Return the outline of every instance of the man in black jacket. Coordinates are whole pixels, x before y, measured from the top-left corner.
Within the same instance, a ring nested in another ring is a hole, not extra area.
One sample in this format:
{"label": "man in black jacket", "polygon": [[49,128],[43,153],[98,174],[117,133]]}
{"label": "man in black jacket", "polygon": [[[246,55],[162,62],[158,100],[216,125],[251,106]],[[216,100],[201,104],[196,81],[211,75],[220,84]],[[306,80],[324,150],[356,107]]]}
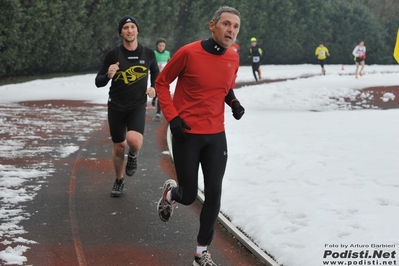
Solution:
{"label": "man in black jacket", "polygon": [[[97,87],[105,87],[111,79],[108,102],[108,118],[110,133],[114,145],[113,148],[112,157],[116,175],[116,178],[111,192],[111,196],[117,197],[121,196],[124,185],[123,170],[124,159],[126,146],[129,147],[128,159],[126,165],[126,175],[131,176],[134,174],[137,168],[137,156],[142,146],[145,123],[147,95],[152,99],[155,95],[155,91],[154,86],[155,80],[159,73],[159,69],[156,60],[154,51],[138,43],[139,24],[136,19],[130,16],[125,16],[118,22],[118,31],[123,40],[123,44],[109,51],[106,55],[102,66],[95,79],[95,83]],[[147,87],[149,72],[151,77],[151,86]]]}
{"label": "man in black jacket", "polygon": [[[254,77],[256,82],[258,82],[258,78],[259,76],[259,81],[261,78],[261,70],[260,66],[263,56],[263,52],[262,48],[258,46],[257,41],[258,40],[254,37],[252,37],[251,40],[251,46],[249,50],[249,56],[252,60],[252,69]],[[256,71],[258,74],[258,76],[257,78]]]}

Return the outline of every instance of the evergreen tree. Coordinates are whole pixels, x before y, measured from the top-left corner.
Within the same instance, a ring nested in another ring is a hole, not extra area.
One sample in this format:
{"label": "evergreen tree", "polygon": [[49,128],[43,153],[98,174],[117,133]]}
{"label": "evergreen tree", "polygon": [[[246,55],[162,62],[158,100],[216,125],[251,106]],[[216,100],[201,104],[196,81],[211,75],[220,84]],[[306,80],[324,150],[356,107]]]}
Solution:
{"label": "evergreen tree", "polygon": [[[135,16],[140,25],[139,42],[151,48],[155,48],[155,41],[159,36],[168,40],[168,49],[173,53],[186,43],[210,37],[209,23],[216,9],[226,3],[218,0],[138,0],[134,1],[122,0],[107,1],[103,0],[64,1],[26,0],[0,0],[0,59],[2,63],[0,67],[0,77],[83,71],[98,69],[107,51],[122,43],[117,31],[118,20],[125,15]],[[248,51],[251,37],[256,37],[265,54],[264,64],[290,64],[315,63],[314,51],[320,41],[323,41],[330,51],[329,63],[353,63],[352,49],[363,39],[367,48],[367,64],[394,64],[392,54],[399,22],[399,1],[395,0],[301,0],[259,0],[249,1],[231,0],[228,4],[241,12],[241,26],[237,41],[241,47],[241,64],[249,65]]]}

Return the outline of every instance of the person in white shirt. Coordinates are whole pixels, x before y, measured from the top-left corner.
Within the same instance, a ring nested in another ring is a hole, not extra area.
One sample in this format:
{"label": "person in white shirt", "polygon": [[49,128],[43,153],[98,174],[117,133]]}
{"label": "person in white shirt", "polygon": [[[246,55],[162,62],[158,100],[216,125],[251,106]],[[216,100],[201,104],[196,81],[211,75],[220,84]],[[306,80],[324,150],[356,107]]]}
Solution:
{"label": "person in white shirt", "polygon": [[[354,56],[355,57],[354,60],[356,64],[356,71],[355,73],[357,79],[359,74],[360,76],[362,76],[362,71],[364,70],[366,55],[366,48],[364,45],[364,41],[360,41],[359,43],[354,49],[352,53]],[[361,67],[359,72],[359,65],[361,66]]]}

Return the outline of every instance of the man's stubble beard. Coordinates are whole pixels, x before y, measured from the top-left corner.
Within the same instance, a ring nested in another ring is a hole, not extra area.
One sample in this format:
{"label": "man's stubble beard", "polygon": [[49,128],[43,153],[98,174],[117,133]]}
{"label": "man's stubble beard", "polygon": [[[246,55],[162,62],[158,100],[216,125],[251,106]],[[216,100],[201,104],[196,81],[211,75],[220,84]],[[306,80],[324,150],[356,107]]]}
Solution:
{"label": "man's stubble beard", "polygon": [[138,36],[133,36],[133,38],[131,39],[124,38],[124,41],[127,43],[132,43],[136,41],[137,37]]}

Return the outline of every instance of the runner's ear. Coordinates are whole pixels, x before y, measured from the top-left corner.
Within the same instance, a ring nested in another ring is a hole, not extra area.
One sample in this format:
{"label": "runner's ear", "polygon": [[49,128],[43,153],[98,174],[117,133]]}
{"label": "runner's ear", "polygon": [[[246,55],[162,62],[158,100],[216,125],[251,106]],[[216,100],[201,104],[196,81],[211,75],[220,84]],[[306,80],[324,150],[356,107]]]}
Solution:
{"label": "runner's ear", "polygon": [[215,29],[215,23],[212,19],[209,23],[209,28],[213,33]]}

